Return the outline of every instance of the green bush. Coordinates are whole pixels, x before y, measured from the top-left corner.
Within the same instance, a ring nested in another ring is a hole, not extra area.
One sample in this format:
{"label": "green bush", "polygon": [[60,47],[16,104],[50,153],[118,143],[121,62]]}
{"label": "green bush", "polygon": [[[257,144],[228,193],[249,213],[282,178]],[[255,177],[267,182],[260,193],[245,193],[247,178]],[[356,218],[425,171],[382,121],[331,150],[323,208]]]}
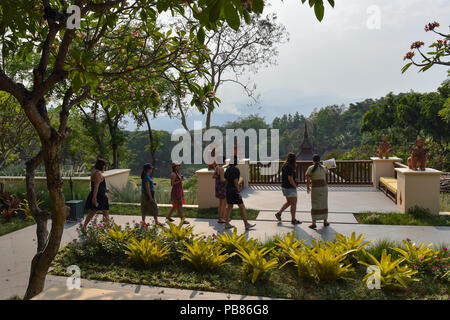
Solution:
{"label": "green bush", "polygon": [[186,251],[180,251],[182,254],[182,259],[189,261],[198,271],[212,271],[217,269],[222,266],[228,264],[227,260],[231,257],[231,254],[224,253],[225,249],[218,246],[213,242],[200,239],[196,239],[191,246],[185,242]]}
{"label": "green bush", "polygon": [[132,262],[139,266],[150,267],[159,264],[170,254],[169,245],[162,245],[160,241],[156,240],[152,240],[148,238],[143,239],[139,241],[137,239],[131,238],[125,246],[125,254],[128,255]]}
{"label": "green bush", "polygon": [[[367,267],[375,265],[379,270],[379,276],[381,288],[391,290],[395,290],[401,288],[407,288],[409,282],[416,281],[420,280],[412,277],[419,271],[413,270],[407,265],[403,266],[399,265],[406,259],[404,258],[400,258],[396,260],[392,261],[391,254],[387,254],[385,248],[382,252],[381,258],[379,260],[377,259],[369,253],[368,254],[371,260],[372,264],[360,261],[361,264],[367,266]],[[362,280],[366,282],[374,275],[376,271],[374,270],[366,274],[366,276]]]}
{"label": "green bush", "polygon": [[255,247],[245,248],[239,246],[236,252],[242,259],[242,269],[247,278],[254,284],[258,279],[262,280],[267,278],[271,270],[277,267],[278,263],[276,258],[268,260],[265,257],[272,249]]}

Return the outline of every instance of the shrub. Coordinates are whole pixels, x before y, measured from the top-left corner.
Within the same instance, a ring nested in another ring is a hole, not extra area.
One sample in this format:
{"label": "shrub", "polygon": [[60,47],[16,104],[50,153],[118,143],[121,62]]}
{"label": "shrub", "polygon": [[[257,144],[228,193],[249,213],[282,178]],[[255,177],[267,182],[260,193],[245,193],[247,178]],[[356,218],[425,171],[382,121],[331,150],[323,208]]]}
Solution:
{"label": "shrub", "polygon": [[245,234],[241,234],[238,238],[236,228],[234,228],[232,235],[226,232],[222,234],[217,237],[217,244],[223,248],[224,248],[227,253],[231,254],[237,251],[238,247],[246,250],[252,247],[257,247],[258,243],[253,239],[247,240]]}
{"label": "shrub", "polygon": [[209,241],[205,241],[201,239],[196,239],[192,245],[185,243],[186,251],[179,251],[183,254],[182,258],[190,262],[194,266],[196,270],[201,271],[211,271],[216,269],[229,263],[225,262],[232,256],[229,254],[222,254],[226,250],[218,246],[214,245],[214,243]]}
{"label": "shrub", "polygon": [[313,262],[312,263],[310,248],[305,246],[306,247],[301,247],[291,250],[285,251],[288,255],[288,259],[284,264],[280,266],[280,269],[286,265],[290,263],[294,264],[297,270],[298,277],[301,279],[316,279],[316,275],[314,271]]}
{"label": "shrub", "polygon": [[370,244],[373,241],[364,242],[365,238],[363,234],[360,234],[357,238],[355,232],[352,232],[350,238],[338,233],[335,235],[335,239],[334,246],[336,251],[342,253],[348,252],[343,261],[348,264],[355,264],[361,259],[365,252],[364,247]]}
{"label": "shrub", "polygon": [[411,266],[416,266],[421,271],[427,271],[430,267],[436,263],[437,258],[439,255],[439,250],[434,250],[430,248],[432,244],[425,245],[424,241],[417,247],[415,242],[413,242],[409,239],[405,239],[407,240],[403,240],[404,250],[400,248],[394,248],[392,249],[399,253],[404,257],[406,262]]}
{"label": "shrub", "polygon": [[272,249],[264,248],[259,249],[258,247],[254,246],[249,248],[237,247],[236,253],[241,257],[242,261],[242,269],[247,278],[254,284],[258,279],[264,279],[268,277],[270,270],[276,268],[278,264],[276,259],[267,260],[263,257],[268,254]]}
{"label": "shrub", "polygon": [[168,221],[169,228],[165,227],[163,232],[166,237],[170,240],[177,241],[181,241],[189,238],[194,235],[193,234],[193,228],[194,227],[190,226],[183,227],[183,223],[184,219],[182,219],[178,225],[176,225]]}
{"label": "shrub", "polygon": [[[419,281],[419,279],[411,277],[419,271],[413,270],[407,265],[401,267],[400,265],[406,258],[400,258],[396,260],[392,261],[391,254],[387,254],[385,249],[384,249],[381,256],[381,260],[377,260],[374,256],[369,253],[367,253],[370,258],[374,264],[378,267],[380,274],[380,283],[381,287],[389,290],[393,290],[401,288],[407,288],[407,283],[413,281]],[[366,275],[363,279],[366,283],[368,279],[374,275],[375,269]],[[365,262],[361,261],[359,263],[368,267],[372,265]]]}
{"label": "shrub", "polygon": [[100,235],[102,239],[101,245],[105,251],[113,255],[121,255],[124,253],[125,245],[127,241],[131,236],[131,230],[127,229],[123,231],[120,226],[114,224],[111,229],[106,229],[105,233]]}
{"label": "shrub", "polygon": [[166,258],[170,254],[170,250],[168,249],[168,245],[163,246],[159,241],[147,238],[139,241],[133,238],[131,238],[128,242],[125,247],[125,254],[129,256],[132,262],[140,266],[144,266],[149,267],[158,264]]}
{"label": "shrub", "polygon": [[349,273],[353,272],[351,265],[347,265],[343,262],[348,254],[356,251],[356,249],[346,250],[348,251],[343,252],[339,247],[333,246],[328,243],[324,243],[324,246],[313,240],[314,248],[309,251],[313,266],[315,274],[319,280],[324,281],[329,281],[341,279],[349,279],[345,276]]}
{"label": "shrub", "polygon": [[291,232],[281,238],[279,236],[275,236],[275,246],[279,249],[272,251],[272,255],[276,258],[281,265],[286,262],[291,258],[290,253],[304,244],[304,241],[300,241],[295,238],[295,232]]}

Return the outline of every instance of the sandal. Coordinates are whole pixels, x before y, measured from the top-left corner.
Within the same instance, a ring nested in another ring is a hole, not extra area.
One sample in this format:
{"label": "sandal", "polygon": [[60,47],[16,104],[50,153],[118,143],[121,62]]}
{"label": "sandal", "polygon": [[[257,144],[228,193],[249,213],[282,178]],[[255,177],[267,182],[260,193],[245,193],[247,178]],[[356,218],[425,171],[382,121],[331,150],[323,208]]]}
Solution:
{"label": "sandal", "polygon": [[296,219],[292,220],[291,222],[293,225],[302,224],[302,222]]}
{"label": "sandal", "polygon": [[278,211],[275,215],[276,219],[280,222],[281,222],[281,213],[279,212]]}
{"label": "sandal", "polygon": [[166,218],[166,221],[172,222],[176,221],[174,219],[170,218]]}
{"label": "sandal", "polygon": [[185,221],[184,219],[183,224],[190,224],[190,222],[186,220]]}
{"label": "sandal", "polygon": [[228,223],[225,224],[225,229],[229,229],[234,228],[234,226]]}
{"label": "sandal", "polygon": [[307,226],[312,229],[316,229],[318,227],[315,225],[309,225],[311,226]]}
{"label": "sandal", "polygon": [[324,225],[323,223],[324,227],[330,226],[329,225],[331,224],[327,222],[326,224],[324,221]]}
{"label": "sandal", "polygon": [[226,221],[220,220],[218,220],[217,223],[226,223]]}

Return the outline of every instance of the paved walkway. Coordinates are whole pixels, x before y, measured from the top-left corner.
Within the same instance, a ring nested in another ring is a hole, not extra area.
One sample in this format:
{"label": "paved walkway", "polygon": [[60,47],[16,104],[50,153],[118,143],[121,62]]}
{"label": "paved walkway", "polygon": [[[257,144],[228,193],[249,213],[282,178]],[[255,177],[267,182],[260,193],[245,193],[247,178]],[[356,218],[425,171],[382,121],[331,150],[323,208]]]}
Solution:
{"label": "paved walkway", "polygon": [[[274,211],[263,211],[256,219],[256,228],[245,233],[250,237],[264,241],[274,236],[294,231],[299,239],[305,239],[308,243],[314,239],[333,240],[337,232],[349,236],[353,231],[358,234],[365,233],[367,240],[383,239],[400,240],[408,237],[417,242],[426,241],[438,245],[444,243],[450,243],[450,227],[393,226],[365,225],[355,224],[348,213],[330,213],[331,226],[324,228],[320,223],[317,230],[312,230],[307,227],[309,223],[303,220],[303,224],[294,227],[287,220],[279,223],[275,220]],[[35,225],[0,237],[0,295],[0,299],[6,299],[14,295],[23,296],[25,292],[28,280],[31,261],[36,249]],[[156,298],[173,299],[220,299],[216,294],[205,293],[201,295],[197,292],[191,290],[177,291],[176,289],[154,288],[139,285],[140,290],[147,287],[144,296],[150,299]],[[209,235],[233,231],[223,229],[223,224],[218,224],[215,219],[187,219],[195,228],[195,232]],[[86,294],[91,297],[114,297],[112,293],[106,291],[117,290],[117,285],[136,291],[136,287],[119,284],[92,282],[86,282],[86,287],[106,290],[102,293],[98,291],[90,291]],[[74,239],[78,237],[76,230],[79,224],[72,222],[66,224],[61,245],[63,246]],[[47,276],[46,289],[54,287],[65,288],[64,278]],[[139,221],[140,216],[112,216],[116,223],[123,225],[128,222]],[[52,294],[64,298],[70,298],[75,297],[63,290],[53,289]],[[246,232],[242,220],[234,220],[230,222],[237,227],[238,234]],[[262,297],[248,297],[231,294],[230,299],[259,299]],[[298,216],[302,219],[308,219],[304,212],[299,212]],[[282,219],[289,220],[290,213],[284,212]],[[161,289],[167,294],[161,296]]]}
{"label": "paved walkway", "polygon": [[[398,212],[397,205],[376,188],[369,186],[340,186],[328,185],[328,202],[329,210],[336,213],[345,212],[350,213],[366,211],[387,212]],[[247,208],[259,210],[278,210],[284,204],[285,200],[282,194],[281,187],[277,185],[252,185],[242,191],[243,200]],[[311,206],[311,202],[310,195],[307,194],[305,185],[302,185],[297,188],[298,194],[297,210],[300,211],[310,212]]]}

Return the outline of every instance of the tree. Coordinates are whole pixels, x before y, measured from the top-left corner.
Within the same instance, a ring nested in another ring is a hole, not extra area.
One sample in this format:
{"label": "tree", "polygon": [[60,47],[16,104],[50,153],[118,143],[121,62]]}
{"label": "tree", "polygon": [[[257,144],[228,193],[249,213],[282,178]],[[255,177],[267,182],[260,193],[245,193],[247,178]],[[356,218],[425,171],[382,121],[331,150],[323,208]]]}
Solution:
{"label": "tree", "polygon": [[[234,17],[245,17],[251,12],[262,13],[264,5],[263,0],[255,0],[244,2],[233,0],[232,5],[223,0],[209,1],[198,1],[106,0],[74,0],[72,3],[78,6],[82,19],[79,30],[68,26],[69,14],[65,14],[67,7],[58,0],[44,0],[40,2],[24,0],[3,0],[0,4],[0,37],[2,41],[1,65],[7,65],[10,57],[18,56],[27,58],[38,52],[38,57],[31,66],[27,66],[23,73],[28,75],[29,81],[17,82],[6,68],[0,68],[0,90],[8,92],[15,97],[34,128],[41,142],[41,149],[37,155],[27,163],[27,197],[32,207],[36,202],[34,191],[34,170],[39,163],[44,162],[48,187],[53,211],[51,231],[47,238],[47,216],[35,208],[31,208],[37,222],[38,250],[32,261],[30,277],[25,299],[30,299],[43,290],[48,269],[58,250],[68,212],[62,190],[62,180],[59,168],[58,148],[71,131],[67,126],[71,108],[85,100],[92,87],[97,88],[99,76],[119,77],[150,66],[143,61],[131,61],[123,66],[120,72],[109,73],[110,66],[103,65],[94,51],[107,32],[113,32],[124,17],[139,16],[149,24],[156,23],[157,14],[169,10],[184,15],[187,5],[193,12],[194,19],[198,21],[197,27],[192,29],[190,36],[202,37],[203,27],[211,29],[216,28],[222,20],[238,28],[240,24]],[[47,99],[60,88],[59,122],[57,127],[53,126],[48,115]],[[309,1],[320,21],[323,17],[323,0]],[[133,42],[130,28],[125,31],[124,37]],[[334,1],[329,0],[330,4],[334,5]],[[228,9],[222,11],[226,4]]]}
{"label": "tree", "polygon": [[[236,30],[225,24],[205,34],[204,43],[208,54],[203,66],[207,71],[201,74],[195,82],[204,82],[203,91],[209,99],[205,99],[200,96],[194,97],[193,104],[205,115],[205,129],[209,129],[211,125],[211,118],[212,114],[221,101],[216,98],[219,94],[219,88],[225,83],[233,83],[241,86],[245,93],[256,102],[257,98],[255,94],[256,85],[248,81],[241,80],[245,71],[257,72],[260,67],[276,64],[276,58],[278,53],[277,46],[286,41],[288,35],[284,26],[276,22],[277,16],[273,14],[265,17],[254,15],[249,19],[249,23]],[[186,112],[183,108],[182,103],[178,101],[178,106],[183,125],[187,131]],[[196,90],[202,90],[199,86]],[[187,27],[182,24],[182,28]]]}
{"label": "tree", "polygon": [[30,157],[35,150],[39,148],[38,143],[34,137],[34,131],[31,125],[21,109],[20,106],[10,94],[0,91],[0,169],[11,164],[18,163],[22,159]]}
{"label": "tree", "polygon": [[[418,70],[423,72],[427,70],[436,64],[439,65],[450,66],[450,60],[446,57],[450,57],[450,34],[444,34],[435,30],[441,25],[437,22],[429,23],[425,26],[425,32],[432,32],[436,34],[442,38],[432,43],[429,47],[432,51],[426,53],[422,52],[421,48],[426,44],[422,41],[416,41],[411,44],[411,51],[407,52],[405,56],[404,55],[404,60],[410,60],[402,69],[402,73],[406,72],[411,65],[414,65],[422,69]],[[423,60],[419,63],[413,60],[415,53],[416,50],[419,53]]]}

